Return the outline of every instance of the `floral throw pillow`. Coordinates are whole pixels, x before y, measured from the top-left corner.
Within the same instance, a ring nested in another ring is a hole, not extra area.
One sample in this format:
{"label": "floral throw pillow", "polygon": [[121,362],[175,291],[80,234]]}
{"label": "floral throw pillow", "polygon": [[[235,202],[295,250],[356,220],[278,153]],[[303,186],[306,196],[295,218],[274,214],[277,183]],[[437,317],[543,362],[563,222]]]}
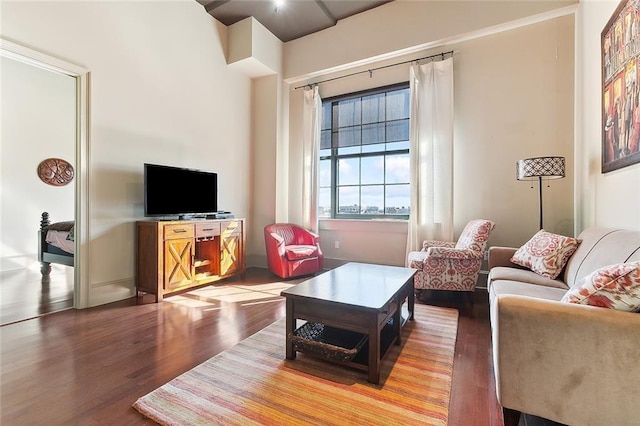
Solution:
{"label": "floral throw pillow", "polygon": [[640,261],[636,262],[623,263],[606,266],[595,271],[584,278],[564,295],[561,301],[565,302],[590,305],[631,312],[640,312]]}
{"label": "floral throw pillow", "polygon": [[560,273],[573,253],[574,253],[581,241],[571,237],[568,237],[540,230],[524,245],[518,249],[510,260],[513,263],[530,269],[534,272],[551,279],[555,279]]}

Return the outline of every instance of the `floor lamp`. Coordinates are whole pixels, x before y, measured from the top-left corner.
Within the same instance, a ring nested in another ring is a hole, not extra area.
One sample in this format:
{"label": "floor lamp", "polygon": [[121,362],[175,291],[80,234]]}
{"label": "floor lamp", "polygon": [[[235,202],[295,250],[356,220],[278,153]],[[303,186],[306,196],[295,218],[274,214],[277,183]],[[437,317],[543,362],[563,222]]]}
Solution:
{"label": "floor lamp", "polygon": [[537,157],[518,160],[516,164],[516,172],[517,180],[538,180],[539,184],[539,219],[540,229],[543,229],[543,215],[542,192],[542,178],[552,179],[556,179],[565,177],[565,157],[548,156],[546,157]]}

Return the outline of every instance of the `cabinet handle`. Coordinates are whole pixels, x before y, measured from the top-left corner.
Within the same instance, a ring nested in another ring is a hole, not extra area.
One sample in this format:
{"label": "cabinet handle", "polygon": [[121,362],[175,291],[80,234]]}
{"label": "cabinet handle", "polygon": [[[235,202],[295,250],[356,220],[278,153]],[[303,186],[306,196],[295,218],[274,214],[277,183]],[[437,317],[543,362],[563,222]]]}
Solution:
{"label": "cabinet handle", "polygon": [[188,232],[184,229],[180,229],[176,230],[173,230],[174,233],[184,233]]}
{"label": "cabinet handle", "polygon": [[203,228],[203,231],[212,231],[215,229],[211,228]]}

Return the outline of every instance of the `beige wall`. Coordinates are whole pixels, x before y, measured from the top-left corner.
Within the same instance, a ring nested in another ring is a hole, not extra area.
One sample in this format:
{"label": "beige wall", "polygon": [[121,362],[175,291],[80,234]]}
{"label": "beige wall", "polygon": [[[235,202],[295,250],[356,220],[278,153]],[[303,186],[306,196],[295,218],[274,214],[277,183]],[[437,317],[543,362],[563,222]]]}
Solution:
{"label": "beige wall", "polygon": [[539,228],[538,183],[516,181],[515,166],[518,159],[550,155],[566,157],[566,178],[543,183],[544,229],[569,236],[573,234],[573,181],[574,167],[573,154],[574,16],[570,15],[473,40],[454,46],[459,55],[455,56],[455,76],[454,213],[455,229],[459,230],[472,218],[481,217],[493,220],[496,224],[490,241],[491,245],[520,245],[529,239]]}
{"label": "beige wall", "polygon": [[0,271],[34,266],[38,269],[37,258],[38,241],[37,232],[43,211],[49,212],[52,220],[74,220],[74,183],[59,187],[47,185],[40,180],[36,172],[39,163],[46,158],[61,158],[75,166],[75,79],[69,76],[29,65],[6,57],[0,57],[1,98],[0,175]]}
{"label": "beige wall", "polygon": [[[573,235],[573,178],[574,18],[572,14],[546,19],[458,42],[445,43],[441,46],[353,68],[343,74],[364,70],[444,51],[454,50],[455,118],[454,149],[454,225],[456,237],[471,218],[493,219],[497,224],[489,245],[521,245],[538,230],[538,196],[537,183],[532,190],[528,182],[518,182],[515,177],[515,164],[518,159],[546,155],[566,156],[568,178],[552,181],[550,187],[543,186],[545,226],[549,231]],[[324,252],[328,258],[403,265],[406,242],[406,223],[382,221],[361,222],[325,220],[320,225]],[[321,96],[328,97],[408,80],[408,64],[374,72],[371,78],[368,73],[320,84]],[[299,176],[301,172],[300,121],[303,89],[293,90],[302,83],[293,78],[290,100],[290,176]],[[291,178],[289,189],[291,205],[290,216],[294,222],[300,222],[300,178]],[[320,51],[313,48],[312,39],[305,38],[307,50]],[[310,79],[322,80],[341,74],[334,73]],[[320,33],[313,38],[313,42],[324,43]],[[357,28],[351,27],[353,33],[359,32]]]}
{"label": "beige wall", "polygon": [[[226,28],[210,17],[196,1],[172,2],[2,2],[1,28],[2,36],[12,41],[83,66],[91,71],[90,112],[91,130],[89,156],[89,283],[89,305],[95,305],[132,296],[134,292],[135,238],[135,221],[143,218],[143,183],[142,166],[144,161],[217,171],[219,179],[219,208],[232,211],[240,218],[248,215],[249,204],[251,84],[250,79],[227,66],[223,47],[226,43]],[[167,197],[180,196],[167,190]]]}
{"label": "beige wall", "polygon": [[578,14],[578,24],[577,31],[578,49],[576,73],[577,77],[576,118],[576,158],[579,159],[576,178],[577,203],[576,208],[576,223],[578,231],[591,226],[618,227],[640,230],[640,164],[631,165],[605,174],[601,173],[601,116],[601,65],[600,34],[620,2],[616,1],[588,1],[581,2]]}
{"label": "beige wall", "polygon": [[384,5],[340,21],[335,26],[285,44],[283,72],[285,79],[297,79],[303,76],[312,76],[347,68],[355,65],[388,58],[403,53],[410,53],[438,46],[451,41],[469,37],[507,23],[519,24],[521,20],[543,19],[550,13],[569,5],[576,4],[578,0],[526,1],[430,1],[396,0]]}

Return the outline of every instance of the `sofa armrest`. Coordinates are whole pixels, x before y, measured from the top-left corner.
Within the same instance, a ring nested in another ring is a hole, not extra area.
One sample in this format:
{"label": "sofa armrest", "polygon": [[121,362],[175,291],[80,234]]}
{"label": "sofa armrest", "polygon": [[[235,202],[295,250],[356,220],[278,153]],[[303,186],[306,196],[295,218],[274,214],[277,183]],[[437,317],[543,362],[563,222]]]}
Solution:
{"label": "sofa armrest", "polygon": [[510,260],[517,250],[517,248],[496,246],[489,247],[488,264],[489,270],[494,267],[500,266],[513,267],[518,267],[520,266],[510,262]]}
{"label": "sofa armrest", "polygon": [[566,424],[606,424],[627,425],[636,424],[640,414],[640,406],[637,402],[637,387],[640,382],[640,370],[637,359],[640,352],[640,314],[514,295],[501,295],[491,301],[491,312],[494,370],[498,400],[504,407],[542,417]]}

